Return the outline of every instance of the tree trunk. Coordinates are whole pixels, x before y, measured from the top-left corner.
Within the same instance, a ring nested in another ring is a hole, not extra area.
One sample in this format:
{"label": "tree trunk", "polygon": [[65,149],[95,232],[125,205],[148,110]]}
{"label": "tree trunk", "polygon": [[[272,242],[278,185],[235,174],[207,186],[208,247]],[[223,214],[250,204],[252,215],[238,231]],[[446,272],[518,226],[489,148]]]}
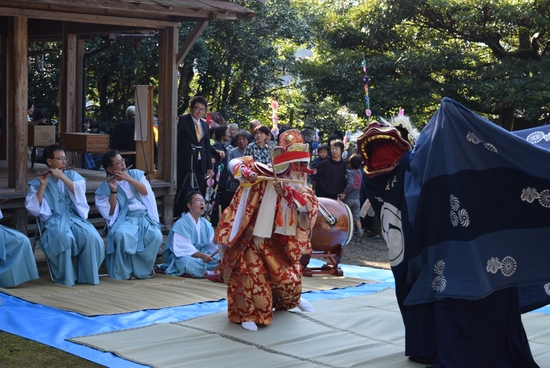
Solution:
{"label": "tree trunk", "polygon": [[497,121],[497,124],[501,126],[503,128],[511,132],[514,128],[515,116],[515,107],[509,106],[501,106],[500,109],[499,117]]}

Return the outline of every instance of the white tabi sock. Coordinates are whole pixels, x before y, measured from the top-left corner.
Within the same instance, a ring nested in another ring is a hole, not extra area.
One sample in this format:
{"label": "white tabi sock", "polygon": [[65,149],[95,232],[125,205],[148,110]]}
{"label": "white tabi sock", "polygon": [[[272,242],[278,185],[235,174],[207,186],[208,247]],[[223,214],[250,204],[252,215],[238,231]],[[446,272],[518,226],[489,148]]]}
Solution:
{"label": "white tabi sock", "polygon": [[300,302],[297,307],[302,311],[305,312],[313,312],[313,307],[308,301],[303,298],[300,298]]}
{"label": "white tabi sock", "polygon": [[246,329],[247,330],[253,331],[257,331],[257,326],[255,322],[242,322],[241,324],[242,328]]}

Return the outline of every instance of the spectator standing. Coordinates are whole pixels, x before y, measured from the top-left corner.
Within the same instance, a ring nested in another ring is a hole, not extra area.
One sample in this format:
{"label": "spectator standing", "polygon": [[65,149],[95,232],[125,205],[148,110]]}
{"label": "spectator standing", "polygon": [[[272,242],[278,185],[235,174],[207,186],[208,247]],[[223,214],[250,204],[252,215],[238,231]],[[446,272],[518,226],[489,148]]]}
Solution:
{"label": "spectator standing", "polygon": [[[244,152],[250,141],[250,137],[249,133],[243,130],[239,130],[234,138],[232,145],[235,145],[236,147],[230,150],[228,154],[227,161],[228,163],[233,159],[244,156]],[[228,183],[227,188],[222,199],[221,205],[223,210],[228,207],[232,199],[240,184],[239,180],[234,178],[232,171],[229,169],[229,165],[226,165],[226,170],[228,174]]]}
{"label": "spectator standing", "polygon": [[249,124],[249,131],[252,136],[254,136],[256,128],[261,125],[261,122],[258,120],[252,120]]}
{"label": "spectator standing", "polygon": [[[195,96],[189,102],[189,113],[183,115],[179,117],[177,125],[177,190],[176,201],[174,207],[174,216],[179,218],[185,207],[185,198],[186,194],[194,189],[199,191],[204,196],[206,192],[206,179],[212,177],[212,154],[210,140],[209,127],[205,120],[202,118],[205,113],[207,102],[205,98],[201,96]],[[197,183],[193,182],[195,177]],[[198,188],[194,187],[198,184]]]}
{"label": "spectator standing", "polygon": [[315,167],[314,172],[316,184],[315,190],[318,197],[323,197],[335,199],[343,192],[346,186],[346,163],[341,157],[344,147],[343,143],[339,141],[335,141],[331,146],[331,157],[322,161]]}
{"label": "spectator standing", "polygon": [[217,187],[215,191],[215,196],[213,199],[213,207],[211,208],[210,221],[214,227],[217,225],[219,217],[219,210],[218,205],[220,207],[223,196],[228,184],[228,173],[226,169],[227,165],[227,155],[224,146],[226,142],[230,140],[228,127],[223,125],[214,128],[214,134],[213,134],[215,142],[213,146],[217,154],[215,168],[215,173],[214,177],[217,182]]}
{"label": "spectator standing", "polygon": [[[135,152],[136,146],[134,138],[135,132],[135,106],[129,106],[126,111],[126,116],[127,120],[118,123],[115,127],[112,138],[111,145],[114,150]],[[127,155],[123,155],[129,165],[135,165],[135,154],[129,154]]]}
{"label": "spectator standing", "polygon": [[236,123],[232,123],[228,125],[228,129],[230,138],[224,145],[226,152],[230,152],[228,151],[236,146],[231,145],[233,144],[233,140],[239,129],[238,125]]}
{"label": "spectator standing", "polygon": [[28,117],[28,122],[32,122],[33,119],[32,118],[34,110],[34,100],[30,97],[28,97],[28,109],[27,113]]}
{"label": "spectator standing", "polygon": [[252,156],[255,162],[259,162],[265,164],[271,164],[271,156],[269,142],[271,135],[270,129],[263,125],[260,125],[256,127],[254,134],[255,141],[250,143],[245,149],[244,156]]}
{"label": "spectator standing", "polygon": [[349,161],[350,169],[346,169],[347,177],[347,184],[340,198],[350,209],[352,213],[355,228],[354,239],[360,239],[363,235],[364,231],[362,228],[360,215],[361,205],[360,199],[362,184],[362,171],[361,169],[362,161],[360,156],[356,154],[351,154]]}

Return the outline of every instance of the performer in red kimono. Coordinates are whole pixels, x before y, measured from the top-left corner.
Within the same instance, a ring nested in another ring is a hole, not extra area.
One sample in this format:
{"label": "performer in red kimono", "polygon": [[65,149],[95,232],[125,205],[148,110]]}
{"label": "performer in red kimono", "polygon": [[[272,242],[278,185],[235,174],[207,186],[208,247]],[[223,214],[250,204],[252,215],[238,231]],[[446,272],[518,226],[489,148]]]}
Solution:
{"label": "performer in red kimono", "polygon": [[316,197],[306,184],[310,154],[307,145],[303,144],[303,138],[297,130],[288,130],[281,134],[279,141],[281,146],[274,149],[273,160],[274,170],[270,166],[255,162],[248,156],[232,160],[229,165],[235,177],[242,182],[230,205],[224,212],[216,229],[214,241],[219,244],[222,255],[222,277],[227,286],[228,317],[231,322],[240,323],[243,328],[253,331],[257,331],[257,324],[271,325],[273,316],[273,310],[288,310],[297,307],[303,311],[313,311],[311,304],[301,297],[302,290],[300,256],[311,253],[310,233],[314,225],[317,214],[318,202]]}

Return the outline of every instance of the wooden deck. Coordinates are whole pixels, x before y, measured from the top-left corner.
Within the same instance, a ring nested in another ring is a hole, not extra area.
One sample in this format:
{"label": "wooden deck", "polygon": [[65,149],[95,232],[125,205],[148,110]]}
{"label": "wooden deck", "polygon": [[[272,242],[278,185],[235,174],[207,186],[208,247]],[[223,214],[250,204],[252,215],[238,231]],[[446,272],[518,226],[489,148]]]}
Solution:
{"label": "wooden deck", "polygon": [[[8,188],[8,180],[7,161],[0,160],[0,204],[4,217],[0,222],[4,225],[16,228],[29,236],[33,236],[36,228],[34,218],[28,214],[25,208],[25,198],[28,191],[16,191],[12,188]],[[102,171],[91,170],[77,168],[73,169],[85,178],[86,178],[87,198],[90,208],[89,220],[98,228],[104,227],[104,220],[99,214],[94,205],[95,201],[95,191],[106,178],[106,173]],[[150,182],[157,201],[161,218],[161,223],[163,223],[163,232],[170,229],[173,217],[172,211],[174,195],[170,193],[170,183],[152,178]],[[33,168],[27,165],[27,182],[35,178],[38,172],[46,170],[47,166],[43,164],[35,163]],[[14,226],[14,224],[27,224],[26,229],[19,228],[22,226]]]}

